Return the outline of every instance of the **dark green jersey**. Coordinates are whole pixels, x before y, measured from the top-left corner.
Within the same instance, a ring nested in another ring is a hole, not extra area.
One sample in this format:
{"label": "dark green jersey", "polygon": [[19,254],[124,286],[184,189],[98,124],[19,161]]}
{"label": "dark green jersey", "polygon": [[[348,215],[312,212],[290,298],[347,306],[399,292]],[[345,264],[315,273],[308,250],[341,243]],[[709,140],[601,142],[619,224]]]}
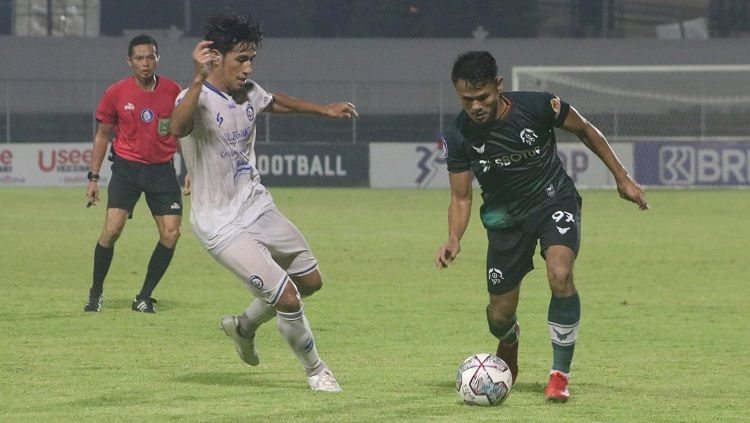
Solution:
{"label": "dark green jersey", "polygon": [[446,130],[443,140],[447,166],[450,173],[472,170],[481,187],[483,202],[480,212],[482,222],[487,229],[498,229],[513,226],[534,211],[560,197],[578,195],[572,180],[566,173],[557,152],[554,128],[562,125],[570,109],[569,105],[552,94],[543,92],[508,92],[503,94],[509,100],[508,107],[501,119],[485,124],[475,124],[463,110]]}

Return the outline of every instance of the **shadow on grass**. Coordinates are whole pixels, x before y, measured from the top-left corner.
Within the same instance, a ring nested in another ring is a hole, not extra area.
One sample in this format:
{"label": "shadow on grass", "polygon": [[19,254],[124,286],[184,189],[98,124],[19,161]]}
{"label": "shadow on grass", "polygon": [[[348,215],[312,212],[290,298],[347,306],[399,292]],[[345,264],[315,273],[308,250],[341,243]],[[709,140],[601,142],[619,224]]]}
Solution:
{"label": "shadow on grass", "polygon": [[282,389],[297,388],[300,386],[306,386],[306,381],[303,381],[304,385],[300,385],[301,381],[290,381],[282,380],[269,374],[250,373],[236,372],[238,373],[215,372],[198,372],[185,374],[172,378],[175,382],[221,386],[240,386],[244,387],[253,386],[261,386],[264,388],[284,388]]}

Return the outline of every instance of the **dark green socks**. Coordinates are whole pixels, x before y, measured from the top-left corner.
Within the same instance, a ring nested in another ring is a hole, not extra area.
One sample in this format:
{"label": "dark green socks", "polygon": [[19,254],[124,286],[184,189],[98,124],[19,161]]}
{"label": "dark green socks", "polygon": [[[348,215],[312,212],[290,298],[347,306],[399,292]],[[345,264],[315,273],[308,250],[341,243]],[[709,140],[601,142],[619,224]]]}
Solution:
{"label": "dark green socks", "polygon": [[553,351],[553,359],[552,370],[556,370],[569,375],[579,327],[580,313],[580,300],[577,292],[570,297],[560,298],[552,296],[548,310],[548,325]]}

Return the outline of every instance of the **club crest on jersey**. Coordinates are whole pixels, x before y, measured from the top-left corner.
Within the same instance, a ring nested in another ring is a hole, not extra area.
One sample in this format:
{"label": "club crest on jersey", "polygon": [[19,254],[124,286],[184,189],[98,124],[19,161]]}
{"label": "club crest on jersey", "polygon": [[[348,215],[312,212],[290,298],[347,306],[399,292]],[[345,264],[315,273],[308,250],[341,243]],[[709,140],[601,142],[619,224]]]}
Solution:
{"label": "club crest on jersey", "polygon": [[155,114],[152,110],[147,108],[142,111],[140,115],[142,121],[146,123],[149,123],[154,120]]}
{"label": "club crest on jersey", "polygon": [[248,280],[249,284],[258,289],[261,289],[263,286],[263,281],[261,277],[257,275],[252,275]]}
{"label": "club crest on jersey", "polygon": [[255,111],[252,105],[248,104],[247,108],[246,109],[247,118],[251,121],[253,121],[255,118]]}
{"label": "club crest on jersey", "polygon": [[520,133],[520,137],[522,141],[526,144],[530,146],[534,145],[537,142],[538,138],[537,134],[535,133],[533,129],[528,128],[524,128]]}

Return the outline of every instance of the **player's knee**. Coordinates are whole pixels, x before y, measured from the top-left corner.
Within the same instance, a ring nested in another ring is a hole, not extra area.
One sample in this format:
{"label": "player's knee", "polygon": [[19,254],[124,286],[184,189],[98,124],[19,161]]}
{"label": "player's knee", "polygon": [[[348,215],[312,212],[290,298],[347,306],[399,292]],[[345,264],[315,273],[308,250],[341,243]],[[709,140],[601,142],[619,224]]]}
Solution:
{"label": "player's knee", "polygon": [[292,278],[299,291],[302,297],[307,297],[313,294],[321,289],[323,285],[322,277],[319,271],[315,271],[311,273],[300,277]]}
{"label": "player's knee", "polygon": [[160,242],[164,245],[169,248],[174,248],[181,234],[179,227],[172,229],[167,229],[160,233]]}
{"label": "player's knee", "polygon": [[571,295],[575,292],[572,269],[568,266],[550,266],[548,269],[548,277],[549,285],[553,295],[560,297],[565,297]]}
{"label": "player's knee", "polygon": [[99,244],[103,246],[108,248],[114,245],[117,240],[120,236],[123,230],[123,226],[109,225],[105,225],[105,226],[99,239]]}
{"label": "player's knee", "polygon": [[487,320],[490,332],[497,337],[506,333],[515,323],[515,313],[505,311],[505,310],[494,308],[494,309],[488,306],[487,311]]}
{"label": "player's knee", "polygon": [[292,285],[292,290],[285,289],[275,306],[275,309],[280,312],[287,313],[292,313],[300,310],[302,306],[302,303],[299,295]]}

